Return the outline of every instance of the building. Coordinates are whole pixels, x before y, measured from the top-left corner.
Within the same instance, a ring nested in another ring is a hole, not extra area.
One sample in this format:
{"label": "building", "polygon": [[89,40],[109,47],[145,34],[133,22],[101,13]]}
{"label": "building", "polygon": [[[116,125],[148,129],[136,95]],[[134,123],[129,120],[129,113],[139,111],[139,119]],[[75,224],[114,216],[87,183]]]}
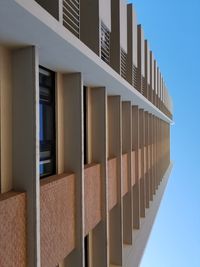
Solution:
{"label": "building", "polygon": [[7,267],[57,267],[109,267],[119,266],[128,267],[138,266],[142,255],[172,167],[170,160],[170,125],[172,121],[172,103],[160,70],[143,32],[141,25],[137,25],[136,15],[132,5],[122,0],[3,0],[0,3],[0,146],[0,172],[0,267]]}

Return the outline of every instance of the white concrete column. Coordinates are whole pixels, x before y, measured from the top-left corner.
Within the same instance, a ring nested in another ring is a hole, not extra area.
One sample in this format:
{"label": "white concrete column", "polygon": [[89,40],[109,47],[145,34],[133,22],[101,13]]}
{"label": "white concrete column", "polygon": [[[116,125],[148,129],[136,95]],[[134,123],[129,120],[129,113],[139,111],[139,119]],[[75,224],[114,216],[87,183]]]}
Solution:
{"label": "white concrete column", "polygon": [[12,121],[12,64],[11,50],[5,47],[0,46],[0,173],[0,192],[5,193],[13,189],[13,185],[12,161]]}
{"label": "white concrete column", "polygon": [[76,215],[75,213],[76,221],[76,247],[65,260],[65,265],[68,267],[84,267],[84,176],[83,153],[83,86],[82,77],[80,73],[76,73],[72,74],[66,74],[63,76],[64,100],[64,172],[71,172],[75,173],[76,181],[75,186],[76,194],[75,205]]}
{"label": "white concrete column", "polygon": [[140,157],[139,159],[140,163],[140,215],[141,217],[145,217],[145,185],[144,168],[144,142],[145,132],[144,115],[144,111],[145,110],[141,109],[139,111],[139,139]]}
{"label": "white concrete column", "polygon": [[139,229],[140,225],[140,193],[139,174],[139,111],[138,106],[133,106],[132,109],[132,150],[135,151],[135,183],[133,187],[132,197],[133,201],[133,228],[135,229]]}
{"label": "white concrete column", "polygon": [[117,205],[110,211],[109,216],[109,226],[110,248],[110,263],[117,265],[122,266],[122,259],[123,237],[123,227],[122,222],[123,224],[122,216],[123,212],[122,207],[122,183],[121,179],[122,173],[121,165],[122,145],[122,126],[121,119],[122,111],[121,100],[120,96],[109,96],[108,99],[108,137],[109,157],[117,157],[117,183],[118,187],[117,198]]}
{"label": "white concrete column", "polygon": [[18,50],[14,50],[12,56],[13,60],[12,64],[13,68],[13,185],[15,191],[27,191],[27,237],[28,255],[27,255],[29,267],[40,267],[40,216],[39,187],[39,183],[40,179],[39,174],[39,80],[38,55],[36,47],[27,47]]}
{"label": "white concrete column", "polygon": [[108,189],[107,166],[107,159],[108,155],[107,148],[107,138],[106,134],[107,128],[107,96],[105,88],[90,88],[90,101],[91,137],[91,158],[90,156],[91,162],[95,162],[100,163],[101,167],[101,192],[102,214],[102,219],[100,223],[93,229],[92,234],[92,266],[99,267],[109,267],[109,253],[108,244],[109,246],[108,237]]}
{"label": "white concrete column", "polygon": [[[132,170],[131,166],[132,162],[132,115],[132,109],[131,102],[126,101],[128,102],[122,102],[122,154],[127,153],[128,155],[128,167],[127,171],[128,177],[128,192],[123,198],[123,239],[124,243],[128,244],[132,244],[132,183],[131,185]],[[121,178],[124,179],[124,177]]]}

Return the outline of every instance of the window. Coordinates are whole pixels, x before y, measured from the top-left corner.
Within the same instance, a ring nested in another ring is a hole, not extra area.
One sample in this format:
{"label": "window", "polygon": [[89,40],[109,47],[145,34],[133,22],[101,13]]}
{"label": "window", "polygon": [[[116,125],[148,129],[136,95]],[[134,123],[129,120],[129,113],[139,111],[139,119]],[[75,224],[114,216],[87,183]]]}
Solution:
{"label": "window", "polygon": [[87,95],[88,91],[86,86],[84,86],[83,89],[83,102],[84,118],[84,163],[85,165],[88,164],[88,155],[87,150],[88,146],[87,133],[88,135],[87,128],[87,114],[88,116],[87,111]]}
{"label": "window", "polygon": [[89,267],[89,235],[87,235],[84,239],[84,245],[85,251],[84,249],[85,257],[85,267]]}
{"label": "window", "polygon": [[40,67],[39,72],[39,76],[40,98],[40,133],[39,131],[40,139],[40,177],[43,178],[50,175],[55,174],[55,73],[44,68]]}

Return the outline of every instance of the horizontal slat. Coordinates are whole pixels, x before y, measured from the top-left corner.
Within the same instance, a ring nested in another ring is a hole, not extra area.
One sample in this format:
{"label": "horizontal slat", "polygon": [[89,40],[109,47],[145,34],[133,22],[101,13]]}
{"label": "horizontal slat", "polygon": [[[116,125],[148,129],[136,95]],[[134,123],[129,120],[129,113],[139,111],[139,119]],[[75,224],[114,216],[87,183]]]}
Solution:
{"label": "horizontal slat", "polygon": [[121,76],[125,79],[126,79],[127,67],[127,56],[125,52],[124,53],[123,49],[121,49]]}
{"label": "horizontal slat", "polygon": [[69,20],[72,24],[73,25],[78,28],[79,28],[79,24],[74,21],[68,16],[64,14],[63,13],[63,18],[65,21]]}
{"label": "horizontal slat", "polygon": [[137,89],[138,88],[137,79],[137,69],[133,64],[132,71],[132,83],[134,88]]}
{"label": "horizontal slat", "polygon": [[79,31],[75,30],[68,22],[64,21],[63,20],[63,25],[69,30],[76,36],[79,38]]}
{"label": "horizontal slat", "polygon": [[103,22],[101,22],[101,56],[102,60],[103,60],[107,63],[109,64],[110,60],[110,33],[106,26],[105,26]]}
{"label": "horizontal slat", "polygon": [[78,10],[79,10],[79,5],[80,7],[79,0],[63,0],[63,4],[67,4],[67,3],[72,6]]}
{"label": "horizontal slat", "polygon": [[76,13],[72,11],[74,10],[70,10],[64,6],[63,7],[64,12],[65,10],[64,14],[68,14],[67,13],[74,19],[79,23],[79,13]]}
{"label": "horizontal slat", "polygon": [[144,77],[142,77],[142,92],[141,92],[144,96],[144,94],[146,87],[146,83],[144,82],[146,82]]}
{"label": "horizontal slat", "polygon": [[63,0],[63,25],[69,30],[76,36],[79,38],[80,36],[80,7],[79,0]]}

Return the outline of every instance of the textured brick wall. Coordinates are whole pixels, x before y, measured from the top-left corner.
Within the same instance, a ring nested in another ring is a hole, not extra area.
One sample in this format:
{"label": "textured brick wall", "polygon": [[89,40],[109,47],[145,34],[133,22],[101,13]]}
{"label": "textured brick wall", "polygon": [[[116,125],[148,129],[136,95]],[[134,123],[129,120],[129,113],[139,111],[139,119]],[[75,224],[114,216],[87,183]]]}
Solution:
{"label": "textured brick wall", "polygon": [[41,263],[42,267],[55,267],[60,262],[72,251],[75,246],[75,175],[69,175],[63,174],[61,175],[55,176],[45,179],[41,181],[41,193],[40,197],[41,209]]}
{"label": "textured brick wall", "polygon": [[117,159],[115,158],[108,160],[108,194],[109,210],[111,210],[117,203]]}
{"label": "textured brick wall", "polygon": [[27,267],[26,260],[26,193],[21,193],[10,192],[0,195],[0,267]]}
{"label": "textured brick wall", "polygon": [[128,154],[123,154],[122,157],[122,182],[123,188],[122,192],[123,196],[128,192]]}
{"label": "textured brick wall", "polygon": [[85,235],[87,235],[100,221],[102,217],[101,214],[101,185],[100,168],[100,164],[96,164],[91,166],[86,166],[84,176],[84,180],[85,194],[84,192],[85,200]]}

